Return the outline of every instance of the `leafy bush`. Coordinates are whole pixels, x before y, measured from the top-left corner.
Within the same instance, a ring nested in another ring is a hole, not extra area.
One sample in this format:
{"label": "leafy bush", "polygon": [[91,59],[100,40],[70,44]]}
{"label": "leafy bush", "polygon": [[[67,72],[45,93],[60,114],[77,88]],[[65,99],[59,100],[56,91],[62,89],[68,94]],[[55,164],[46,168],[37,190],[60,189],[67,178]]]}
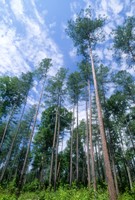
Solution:
{"label": "leafy bush", "polygon": [[38,179],[35,179],[33,182],[25,184],[24,188],[23,186],[23,191],[26,192],[32,192],[37,191],[40,187],[40,185]]}

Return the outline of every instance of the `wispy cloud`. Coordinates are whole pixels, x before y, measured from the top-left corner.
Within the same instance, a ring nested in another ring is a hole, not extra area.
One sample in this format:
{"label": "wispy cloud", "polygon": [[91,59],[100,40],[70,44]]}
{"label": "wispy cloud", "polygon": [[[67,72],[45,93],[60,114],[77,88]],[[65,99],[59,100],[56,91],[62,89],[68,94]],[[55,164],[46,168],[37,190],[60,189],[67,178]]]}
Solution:
{"label": "wispy cloud", "polygon": [[[18,75],[22,72],[25,72],[33,69],[33,67],[38,65],[38,64],[43,58],[48,57],[53,59],[53,65],[52,69],[49,73],[56,73],[56,69],[63,65],[64,61],[63,60],[63,55],[60,51],[58,46],[55,42],[51,37],[49,27],[46,26],[44,18],[39,12],[36,7],[35,0],[29,0],[29,6],[31,6],[32,13],[28,14],[25,2],[21,0],[11,0],[9,4],[2,0],[3,7],[5,8],[4,11],[3,16],[5,16],[0,22],[0,41],[1,45],[0,64],[1,73],[15,74]],[[51,26],[55,26],[54,22]]]}
{"label": "wispy cloud", "polygon": [[70,57],[72,58],[76,57],[77,53],[77,49],[75,48],[73,48],[69,53]]}

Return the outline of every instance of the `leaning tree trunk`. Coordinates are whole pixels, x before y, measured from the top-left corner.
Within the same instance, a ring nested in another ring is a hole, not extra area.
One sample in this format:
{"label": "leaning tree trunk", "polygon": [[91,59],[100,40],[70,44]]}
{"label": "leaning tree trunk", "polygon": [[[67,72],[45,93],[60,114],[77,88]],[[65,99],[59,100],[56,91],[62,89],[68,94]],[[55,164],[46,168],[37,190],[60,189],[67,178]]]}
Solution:
{"label": "leaning tree trunk", "polygon": [[72,122],[71,129],[70,142],[70,188],[72,185],[72,167],[73,167],[72,163],[72,159],[73,145],[73,137],[74,123],[74,116],[75,108],[75,104],[73,107],[73,111]]}
{"label": "leaning tree trunk", "polygon": [[14,112],[16,106],[15,104],[12,108],[12,109],[7,122],[5,127],[1,141],[0,146],[0,152],[1,152],[4,139],[9,125]]}
{"label": "leaning tree trunk", "polygon": [[33,124],[32,129],[30,135],[29,143],[28,144],[26,153],[23,165],[21,172],[21,173],[18,186],[19,191],[19,193],[22,186],[23,182],[24,174],[26,170],[27,162],[29,153],[32,140],[34,133],[36,123],[39,110],[43,94],[44,90],[44,87],[46,79],[44,79],[42,89],[41,91],[39,100],[37,108],[35,115]]}
{"label": "leaning tree trunk", "polygon": [[88,80],[88,87],[89,101],[89,135],[90,139],[89,137],[90,142],[90,146],[91,150],[90,149],[91,159],[91,165],[92,175],[93,187],[95,191],[96,189],[96,182],[95,167],[94,152],[92,138],[92,109],[91,98],[90,89],[91,91],[90,86],[90,80]]}
{"label": "leaning tree trunk", "polygon": [[0,178],[0,182],[1,182],[3,178],[8,165],[11,155],[11,154],[13,150],[14,145],[18,134],[21,127],[21,123],[24,113],[26,105],[26,100],[22,111],[22,112],[19,122],[17,129],[11,144],[9,151],[7,155],[6,162],[4,167]]}
{"label": "leaning tree trunk", "polygon": [[88,182],[88,188],[90,188],[91,179],[90,178],[90,164],[89,149],[89,132],[88,117],[88,102],[86,98],[86,143],[87,153],[86,151],[87,155],[86,153],[87,161],[87,172],[88,178],[87,176]]}
{"label": "leaning tree trunk", "polygon": [[91,61],[92,71],[93,78],[95,91],[96,97],[96,102],[98,114],[99,127],[100,131],[101,138],[102,144],[103,153],[105,168],[106,177],[107,181],[108,188],[110,199],[111,200],[116,200],[117,198],[116,190],[115,187],[113,178],[111,168],[109,157],[107,146],[107,142],[106,141],[104,127],[102,113],[99,97],[98,90],[96,75],[94,65],[93,57],[92,53],[92,49],[90,47],[90,57]]}

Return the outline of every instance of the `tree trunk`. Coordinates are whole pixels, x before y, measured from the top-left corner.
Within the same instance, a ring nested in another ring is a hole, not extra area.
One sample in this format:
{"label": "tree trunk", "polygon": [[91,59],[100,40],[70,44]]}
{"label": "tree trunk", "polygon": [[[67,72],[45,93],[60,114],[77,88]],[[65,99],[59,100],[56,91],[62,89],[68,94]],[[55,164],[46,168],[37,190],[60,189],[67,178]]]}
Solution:
{"label": "tree trunk", "polygon": [[91,108],[92,109],[91,101],[91,97],[90,90],[91,92],[90,85],[90,80],[88,80],[88,87],[89,101],[89,135],[90,139],[89,137],[90,142],[90,146],[91,150],[90,149],[91,159],[91,163],[92,177],[93,187],[95,191],[96,189],[96,182],[95,167],[94,152],[92,138],[92,112]]}
{"label": "tree trunk", "polygon": [[58,119],[58,106],[56,112],[55,124],[54,135],[53,139],[52,152],[51,158],[50,171],[49,182],[49,186],[51,186],[52,179],[53,169],[54,155],[55,146],[56,138],[57,129]]}
{"label": "tree trunk", "polygon": [[58,163],[58,153],[59,141],[60,127],[60,109],[59,107],[58,114],[58,126],[57,135],[56,146],[56,150],[55,163],[55,167],[54,180],[54,191],[56,191],[56,187],[57,177]]}
{"label": "tree trunk", "polygon": [[135,154],[135,146],[133,138],[127,121],[126,119],[126,125],[129,136],[131,141],[134,152]]}
{"label": "tree trunk", "polygon": [[126,168],[128,176],[130,188],[131,190],[133,187],[133,185],[131,175],[130,170],[127,164],[126,163]]}
{"label": "tree trunk", "polygon": [[127,160],[125,157],[124,150],[123,138],[122,137],[121,131],[119,131],[120,141],[121,143],[122,155],[125,167],[127,172],[129,183],[130,189],[132,189],[133,185],[130,171]]}
{"label": "tree trunk", "polygon": [[118,184],[116,171],[115,167],[114,156],[112,154],[112,165],[114,178],[115,185],[117,196],[119,195],[119,189]]}
{"label": "tree trunk", "polygon": [[70,142],[70,188],[72,185],[72,158],[73,144],[73,137],[74,123],[74,118],[75,106],[73,106],[73,111],[72,122],[71,129]]}
{"label": "tree trunk", "polygon": [[107,146],[105,135],[103,120],[102,115],[101,107],[99,97],[97,83],[95,70],[94,65],[93,57],[92,53],[92,49],[90,47],[90,56],[92,68],[92,72],[94,84],[95,91],[96,97],[96,102],[98,114],[98,117],[100,132],[102,144],[103,154],[104,158],[105,170],[107,180],[109,195],[110,196],[110,200],[116,200],[117,198],[114,182],[112,174],[110,162],[109,157]]}
{"label": "tree trunk", "polygon": [[87,176],[88,182],[88,188],[90,188],[90,181],[91,183],[90,176],[90,164],[89,149],[89,134],[88,119],[88,102],[86,98],[86,140],[87,154],[87,170],[88,178]]}
{"label": "tree trunk", "polygon": [[8,165],[11,155],[11,154],[13,150],[14,144],[16,140],[18,134],[21,127],[21,123],[24,113],[26,105],[26,100],[22,111],[22,112],[19,122],[17,129],[12,141],[9,151],[7,155],[6,162],[4,167],[0,178],[0,182],[1,182],[3,178]]}
{"label": "tree trunk", "polygon": [[79,161],[79,155],[78,150],[79,152],[78,146],[78,142],[79,138],[78,140],[79,135],[78,124],[78,101],[77,104],[77,114],[76,112],[77,116],[77,127],[76,131],[77,129],[76,134],[76,179],[78,184],[78,174],[79,170],[78,167],[79,169],[79,164],[78,159]]}
{"label": "tree trunk", "polygon": [[16,106],[15,104],[12,108],[12,109],[7,122],[5,127],[1,141],[0,146],[0,151],[1,153],[3,143],[7,130],[12,117]]}
{"label": "tree trunk", "polygon": [[23,165],[21,172],[21,173],[18,186],[19,192],[20,192],[21,187],[22,187],[24,175],[26,169],[28,157],[29,153],[32,140],[34,133],[36,123],[39,110],[43,94],[44,90],[44,87],[46,79],[44,79],[42,89],[41,91],[39,100],[37,108],[35,115],[33,124],[32,129],[30,135],[29,143],[28,144],[26,153]]}

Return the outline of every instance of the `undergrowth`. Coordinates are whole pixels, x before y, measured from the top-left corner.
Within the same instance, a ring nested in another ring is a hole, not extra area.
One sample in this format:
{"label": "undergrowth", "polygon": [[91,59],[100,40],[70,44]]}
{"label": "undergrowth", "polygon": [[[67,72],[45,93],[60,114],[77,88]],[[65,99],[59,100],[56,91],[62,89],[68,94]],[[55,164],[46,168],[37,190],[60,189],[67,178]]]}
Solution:
{"label": "undergrowth", "polygon": [[[92,189],[88,190],[88,189],[83,187],[78,189],[75,185],[71,188],[70,188],[66,186],[62,187],[62,186],[58,188],[56,192],[53,191],[53,189],[48,189],[40,191],[35,189],[35,191],[23,191],[20,195],[18,199],[13,191],[12,192],[6,189],[5,191],[1,186],[0,191],[0,200],[109,200],[108,194],[107,190],[99,188],[97,192],[96,192]],[[133,191],[129,191],[127,190],[126,192],[119,196],[118,200],[134,200],[135,198],[135,187],[131,190]]]}

